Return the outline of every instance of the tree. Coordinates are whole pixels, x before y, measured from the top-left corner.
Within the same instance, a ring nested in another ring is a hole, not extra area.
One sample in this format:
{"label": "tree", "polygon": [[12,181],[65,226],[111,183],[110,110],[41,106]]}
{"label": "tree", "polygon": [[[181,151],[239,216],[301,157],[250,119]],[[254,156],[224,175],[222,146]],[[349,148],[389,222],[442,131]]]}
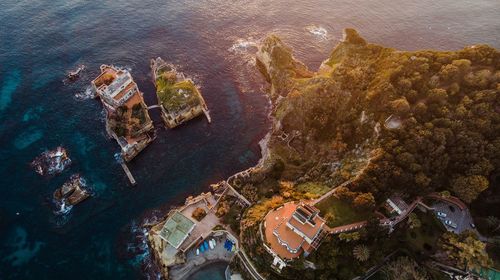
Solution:
{"label": "tree", "polygon": [[442,197],[444,198],[448,198],[452,195],[451,194],[449,191],[445,190],[446,191],[442,191],[438,194]]}
{"label": "tree", "polygon": [[417,215],[413,212],[409,214],[408,219],[408,224],[411,230],[412,229],[419,228],[421,226],[421,222]]}
{"label": "tree", "polygon": [[369,248],[365,245],[359,244],[361,245],[356,245],[353,249],[353,255],[358,261],[363,262],[368,260],[370,256],[370,252]]}
{"label": "tree", "polygon": [[362,193],[357,196],[356,197],[353,202],[356,207],[367,209],[371,208],[375,206],[375,199],[372,193]]}
{"label": "tree", "polygon": [[470,270],[475,268],[476,269],[490,265],[491,261],[485,249],[486,245],[477,239],[477,235],[471,231],[466,231],[458,235],[451,232],[447,232],[442,235],[439,241],[439,246],[446,254],[448,258],[460,268]]}
{"label": "tree", "polygon": [[200,221],[205,217],[207,213],[206,212],[203,208],[197,207],[192,213],[192,217],[198,221]]}
{"label": "tree", "polygon": [[354,241],[356,241],[360,239],[360,233],[358,232],[353,232],[351,233],[340,233],[339,235],[339,239],[343,241],[349,242]]}
{"label": "tree", "polygon": [[327,224],[332,224],[335,220],[335,215],[333,213],[329,212],[327,212],[324,217],[325,221],[326,219]]}
{"label": "tree", "polygon": [[425,280],[429,279],[425,270],[421,269],[417,263],[413,260],[405,256],[406,257],[401,257],[387,264],[382,270],[383,274],[385,275],[387,280],[399,280],[403,279],[414,280]]}
{"label": "tree", "polygon": [[479,175],[473,175],[471,176],[460,176],[456,178],[456,179],[452,181],[452,186],[453,190],[458,197],[464,201],[470,203],[477,198],[480,193],[488,188],[489,182],[487,178],[483,176]]}
{"label": "tree", "polygon": [[500,229],[500,219],[494,216],[488,216],[486,220],[488,225],[488,227],[491,231],[491,233],[494,233]]}
{"label": "tree", "polygon": [[335,192],[335,196],[344,201],[351,201],[355,198],[356,194],[357,193],[353,192],[348,188],[344,186],[339,186],[341,187],[336,188]]}
{"label": "tree", "polygon": [[406,98],[404,97],[403,97],[390,102],[390,105],[393,111],[396,113],[404,116],[405,115],[410,111],[410,106]]}

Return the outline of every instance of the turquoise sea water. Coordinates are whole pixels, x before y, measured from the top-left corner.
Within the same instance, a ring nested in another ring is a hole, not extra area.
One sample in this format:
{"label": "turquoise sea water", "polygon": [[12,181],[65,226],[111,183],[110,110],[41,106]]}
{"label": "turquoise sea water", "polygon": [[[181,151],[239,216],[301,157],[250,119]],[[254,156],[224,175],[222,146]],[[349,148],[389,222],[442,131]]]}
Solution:
{"label": "turquoise sea water", "polygon": [[[315,69],[340,39],[343,27],[355,27],[370,41],[404,49],[454,49],[483,42],[500,48],[499,23],[500,6],[497,0],[390,1],[346,0],[277,1],[261,0],[246,1],[198,0],[168,1],[136,0],[94,1],[72,0],[37,1],[25,0],[5,0],[0,3],[0,279],[133,279],[156,276],[151,266],[140,226],[145,219],[153,219],[172,206],[183,202],[187,196],[207,189],[208,185],[255,164],[260,155],[257,143],[269,129],[268,102],[262,94],[265,88],[252,62],[256,42],[268,33],[277,33],[294,48],[296,56]],[[214,120],[210,126],[202,117],[174,130],[163,130],[157,110],[150,112],[158,130],[156,141],[128,165],[138,182],[136,187],[129,186],[125,175],[113,157],[119,146],[107,138],[104,128],[104,116],[100,102],[85,97],[85,90],[103,62],[129,68],[150,106],[156,100],[149,70],[149,58],[160,56],[176,64],[200,85]],[[52,193],[75,173],[81,173],[93,191],[93,197],[72,209],[66,216],[55,216],[51,198]],[[42,152],[60,145],[66,147],[73,163],[64,173],[52,177],[41,177],[29,167],[29,162]],[[63,83],[64,74],[84,63],[88,68],[77,83]]]}

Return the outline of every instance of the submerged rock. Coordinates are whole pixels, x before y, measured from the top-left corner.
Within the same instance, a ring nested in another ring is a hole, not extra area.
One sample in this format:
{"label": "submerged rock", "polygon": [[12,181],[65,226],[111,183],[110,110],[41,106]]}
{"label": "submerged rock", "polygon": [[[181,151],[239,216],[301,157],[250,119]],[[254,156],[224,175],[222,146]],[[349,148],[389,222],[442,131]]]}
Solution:
{"label": "submerged rock", "polygon": [[85,179],[81,178],[79,174],[75,174],[71,176],[70,180],[65,183],[59,188],[54,192],[53,197],[57,203],[61,206],[61,210],[67,209],[67,207],[75,205],[81,202],[86,199],[90,196],[90,192],[85,189],[86,184],[85,183]]}
{"label": "submerged rock", "polygon": [[56,149],[44,152],[39,156],[32,161],[31,166],[36,170],[34,171],[43,176],[46,175],[51,175],[58,174],[64,171],[65,168],[71,164],[71,160],[68,155],[66,150],[62,147],[57,147]]}

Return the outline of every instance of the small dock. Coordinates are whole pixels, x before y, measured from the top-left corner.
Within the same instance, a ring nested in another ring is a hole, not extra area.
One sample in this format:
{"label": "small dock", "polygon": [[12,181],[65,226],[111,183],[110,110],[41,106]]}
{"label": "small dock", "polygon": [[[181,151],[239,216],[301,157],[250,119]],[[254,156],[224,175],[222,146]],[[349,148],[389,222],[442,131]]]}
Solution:
{"label": "small dock", "polygon": [[134,186],[136,185],[136,182],[134,178],[127,165],[123,162],[122,161],[121,165],[129,180],[133,187]]}

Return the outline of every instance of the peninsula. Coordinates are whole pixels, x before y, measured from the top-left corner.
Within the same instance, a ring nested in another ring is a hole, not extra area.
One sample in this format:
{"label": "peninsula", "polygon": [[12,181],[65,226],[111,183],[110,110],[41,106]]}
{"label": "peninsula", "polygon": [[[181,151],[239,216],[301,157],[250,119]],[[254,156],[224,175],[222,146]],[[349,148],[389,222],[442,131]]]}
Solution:
{"label": "peninsula", "polygon": [[102,102],[106,111],[106,130],[109,136],[115,139],[120,146],[122,158],[126,161],[130,161],[154,139],[150,134],[154,127],[143,99],[143,94],[140,92],[129,71],[127,70],[108,65],[100,65],[101,74],[91,82],[95,91]]}
{"label": "peninsula", "polygon": [[152,73],[155,85],[158,102],[162,112],[162,118],[168,128],[173,128],[204,113],[210,124],[211,120],[208,109],[202,95],[192,80],[185,77],[183,73],[177,71],[173,65],[167,63],[159,57],[151,60],[151,65]]}
{"label": "peninsula", "polygon": [[[490,236],[496,236],[492,227],[480,222],[493,213],[473,212],[468,208],[495,207],[491,198],[499,199],[498,179],[500,167],[500,54],[496,49],[483,45],[471,46],[458,51],[400,51],[368,43],[354,29],[346,29],[343,39],[315,73],[294,58],[290,49],[275,34],[266,38],[259,47],[256,66],[271,85],[269,96],[272,102],[273,126],[262,148],[263,157],[257,166],[236,174],[214,186],[213,191],[187,200],[185,205],[172,210],[158,224],[148,225],[150,247],[165,279],[185,279],[187,272],[212,259],[229,258],[231,273],[240,273],[246,279],[305,279],[355,279],[410,279],[446,279],[447,275],[485,277],[498,269],[498,264],[491,261],[490,255],[498,251],[499,245],[485,243]],[[212,239],[230,249],[231,255],[221,255],[213,245]]]}

